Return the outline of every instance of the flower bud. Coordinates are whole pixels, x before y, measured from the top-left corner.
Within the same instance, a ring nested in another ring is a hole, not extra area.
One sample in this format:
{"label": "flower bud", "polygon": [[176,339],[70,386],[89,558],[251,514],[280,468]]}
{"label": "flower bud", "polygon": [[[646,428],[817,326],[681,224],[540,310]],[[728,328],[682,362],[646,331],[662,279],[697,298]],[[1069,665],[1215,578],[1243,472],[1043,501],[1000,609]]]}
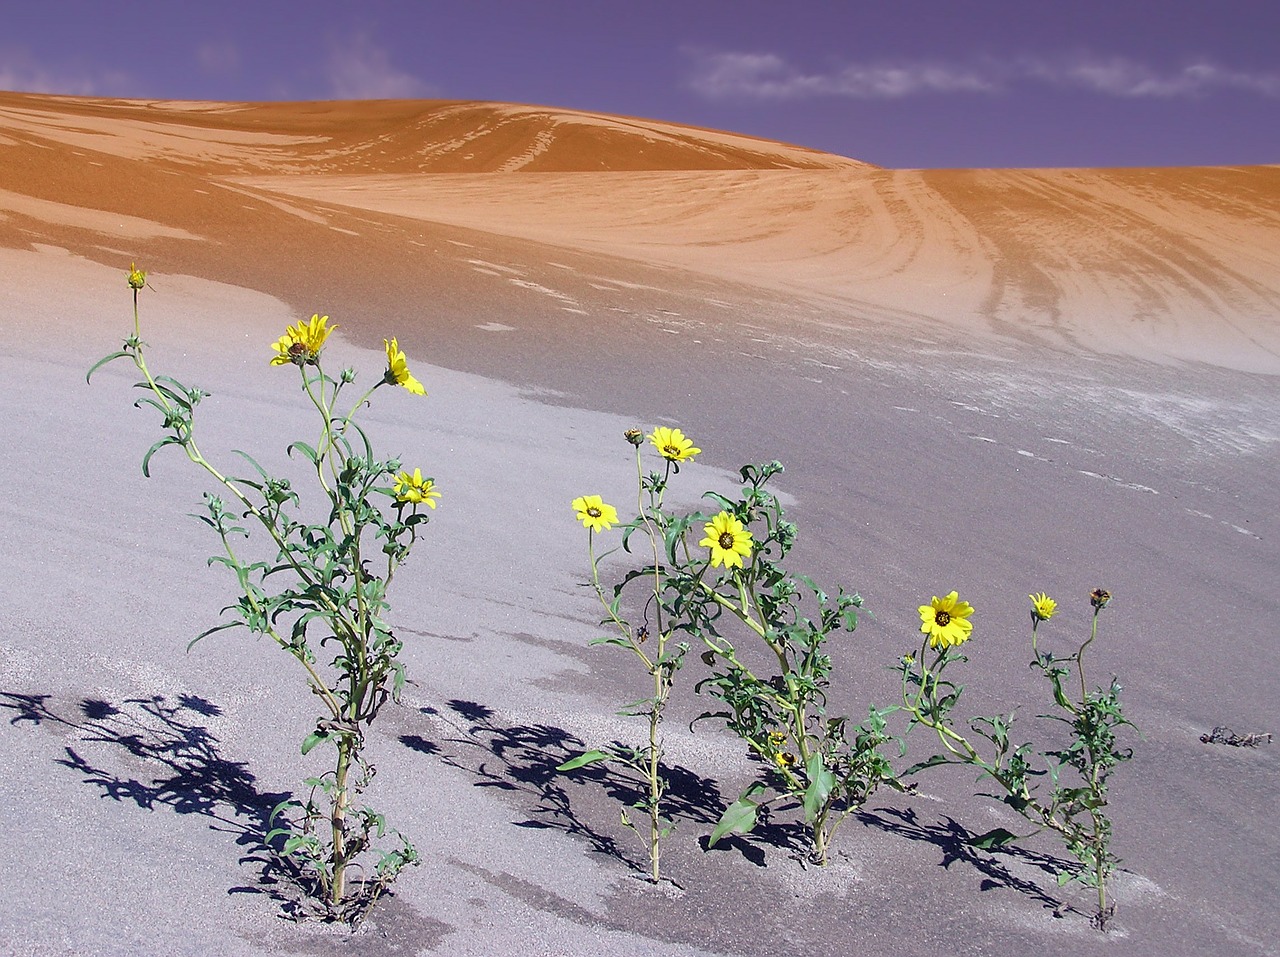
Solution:
{"label": "flower bud", "polygon": [[1109,591],[1101,588],[1095,588],[1091,593],[1091,604],[1097,611],[1107,606],[1112,597]]}
{"label": "flower bud", "polygon": [[131,263],[130,270],[128,276],[128,285],[137,292],[146,286],[146,272],[137,268],[136,263]]}
{"label": "flower bud", "polygon": [[644,432],[639,429],[633,428],[625,431],[624,436],[627,442],[637,448],[641,446],[644,440]]}

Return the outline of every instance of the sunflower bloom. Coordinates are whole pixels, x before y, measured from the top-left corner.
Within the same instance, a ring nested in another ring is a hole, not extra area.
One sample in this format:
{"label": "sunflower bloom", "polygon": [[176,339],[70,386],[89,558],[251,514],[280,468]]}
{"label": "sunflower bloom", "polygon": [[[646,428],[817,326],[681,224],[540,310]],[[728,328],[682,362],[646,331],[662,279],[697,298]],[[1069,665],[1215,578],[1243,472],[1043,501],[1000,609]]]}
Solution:
{"label": "sunflower bloom", "polygon": [[1031,615],[1037,621],[1046,621],[1050,619],[1056,610],[1056,601],[1043,592],[1036,594],[1032,594],[1028,596],[1032,604]]}
{"label": "sunflower bloom", "polygon": [[397,502],[416,504],[424,504],[433,509],[437,508],[437,503],[433,500],[440,497],[440,493],[435,490],[433,478],[423,478],[420,469],[415,468],[411,476],[407,471],[400,471],[395,478],[394,492]]}
{"label": "sunflower bloom", "polygon": [[743,558],[750,557],[752,550],[752,535],[735,516],[726,511],[722,511],[703,527],[707,536],[698,543],[711,549],[711,567],[717,567],[723,564],[726,569],[733,567],[743,567]]}
{"label": "sunflower bloom", "polygon": [[402,386],[412,394],[426,396],[425,388],[408,370],[406,354],[399,348],[397,339],[384,340],[388,364],[384,379],[387,384]]}
{"label": "sunflower bloom", "polygon": [[968,619],[974,610],[969,603],[958,600],[958,593],[954,591],[942,598],[932,597],[931,604],[919,606],[922,622],[920,631],[929,636],[930,647],[946,649],[960,644],[969,639],[973,625]]}
{"label": "sunflower bloom", "polygon": [[677,463],[691,458],[700,453],[701,449],[694,447],[692,441],[683,435],[682,431],[677,428],[657,427],[649,436],[650,441],[662,456],[668,460]]}
{"label": "sunflower bloom", "polygon": [[604,502],[599,495],[589,495],[574,499],[570,506],[575,509],[577,519],[582,522],[585,527],[593,532],[607,530],[614,524],[618,522],[618,516],[615,508]]}
{"label": "sunflower bloom", "polygon": [[336,323],[332,326],[328,325],[329,317],[314,314],[310,321],[301,321],[287,328],[286,332],[273,346],[277,353],[270,361],[271,365],[295,364],[300,366],[317,363],[320,352],[332,330],[338,328]]}

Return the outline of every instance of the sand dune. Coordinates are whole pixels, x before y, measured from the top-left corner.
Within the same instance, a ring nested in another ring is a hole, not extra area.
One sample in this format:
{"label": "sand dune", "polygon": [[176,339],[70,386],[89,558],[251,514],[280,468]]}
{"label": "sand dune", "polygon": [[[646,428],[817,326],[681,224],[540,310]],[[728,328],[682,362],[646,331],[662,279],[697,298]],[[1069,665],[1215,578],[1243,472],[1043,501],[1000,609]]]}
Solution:
{"label": "sand dune", "polygon": [[[1280,750],[1201,743],[1213,726],[1274,733],[1279,595],[1280,169],[898,171],[716,131],[541,107],[449,102],[254,104],[141,102],[0,94],[0,416],[8,442],[0,461],[0,698],[1,954],[258,957],[303,953],[716,957],[1085,954],[1125,957],[1277,954]],[[617,707],[646,693],[644,677],[599,646],[582,530],[567,503],[598,491],[619,504],[635,494],[624,427],[680,424],[705,451],[682,469],[668,501],[690,508],[703,488],[730,489],[743,462],[785,461],[778,487],[800,529],[790,567],[861,592],[872,614],[834,644],[837,710],[858,715],[901,694],[891,664],[919,639],[919,601],[955,588],[978,609],[964,678],[966,715],[1017,708],[1024,728],[1045,705],[1028,663],[1026,594],[1047,589],[1061,604],[1040,645],[1063,654],[1089,630],[1088,589],[1104,585],[1116,595],[1090,654],[1091,683],[1119,673],[1135,757],[1113,776],[1118,918],[1105,940],[1087,925],[1088,892],[1054,882],[1063,851],[1043,835],[991,854],[968,841],[993,827],[1027,830],[1009,809],[975,795],[968,772],[921,777],[919,795],[881,794],[842,829],[831,867],[803,869],[789,851],[799,811],[780,807],[766,836],[703,849],[712,821],[756,773],[736,739],[696,718],[697,653],[686,661],[665,744],[681,801],[663,865],[684,887],[656,890],[628,876],[641,849],[621,824],[615,784],[554,773],[571,753],[638,733]],[[325,365],[381,375],[384,337],[397,335],[429,397],[381,389],[364,419],[378,449],[434,474],[444,498],[390,599],[411,685],[368,735],[379,771],[368,798],[423,854],[356,938],[278,919],[280,885],[262,848],[272,808],[318,765],[296,746],[316,720],[287,657],[239,633],[216,634],[181,653],[234,597],[230,580],[203,562],[213,548],[183,456],[160,450],[144,483],[137,464],[159,431],[122,365],[84,372],[132,330],[125,271],[133,259],[150,271],[141,306],[151,368],[210,390],[199,414],[202,449],[240,469],[236,448],[291,476],[285,442],[316,428],[289,369],[267,365],[282,328],[319,310],[337,321]]]}
{"label": "sand dune", "polygon": [[[91,210],[147,216],[165,236],[180,230],[223,242],[202,206],[209,187],[235,188],[296,217],[319,223],[335,206],[643,263],[670,266],[817,305],[830,323],[911,332],[925,326],[965,335],[992,334],[1077,350],[1125,354],[1158,361],[1202,361],[1258,372],[1280,373],[1280,166],[1225,169],[889,171],[815,151],[670,124],[535,107],[457,102],[338,104],[159,104],[8,95],[0,97],[0,133],[9,143],[1,188],[13,196],[4,208],[52,228],[68,226],[68,214],[33,200],[85,208],[83,226],[95,229]],[[67,166],[62,183],[45,158],[53,150]],[[288,219],[256,228],[289,230]],[[295,230],[287,242],[305,245],[305,233]],[[156,183],[162,173],[183,183]]]}

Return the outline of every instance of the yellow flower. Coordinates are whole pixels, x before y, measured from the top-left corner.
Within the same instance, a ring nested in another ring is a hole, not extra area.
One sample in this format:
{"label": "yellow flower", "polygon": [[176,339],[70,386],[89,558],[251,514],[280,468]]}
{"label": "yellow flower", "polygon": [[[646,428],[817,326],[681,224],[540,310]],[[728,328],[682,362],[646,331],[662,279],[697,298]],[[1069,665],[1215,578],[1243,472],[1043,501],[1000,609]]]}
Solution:
{"label": "yellow flower", "polygon": [[774,761],[780,769],[789,769],[794,768],[797,764],[797,758],[791,752],[778,752],[774,757]]}
{"label": "yellow flower", "polygon": [[434,499],[439,498],[441,493],[435,491],[433,478],[423,478],[420,469],[416,468],[411,476],[406,470],[398,473],[395,480],[394,491],[397,501],[415,504],[424,504],[433,509],[437,507]]}
{"label": "yellow flower", "polygon": [[1028,596],[1032,603],[1031,614],[1036,621],[1046,621],[1050,619],[1056,610],[1056,601],[1043,592],[1037,594],[1032,594]]}
{"label": "yellow flower", "polygon": [[768,733],[768,743],[775,751],[781,748],[788,742],[788,736],[785,732],[778,730],[773,730]]}
{"label": "yellow flower", "polygon": [[599,495],[589,495],[574,499],[570,506],[575,509],[577,519],[581,521],[586,528],[592,531],[608,530],[611,525],[618,522],[618,517],[615,507],[605,503]]}
{"label": "yellow flower", "polygon": [[700,449],[693,446],[692,441],[684,436],[680,429],[676,428],[658,427],[650,434],[649,439],[662,456],[672,462],[680,462],[691,458],[700,453]]}
{"label": "yellow flower", "polygon": [[271,359],[271,365],[295,364],[300,366],[308,364],[314,365],[318,360],[320,352],[332,330],[338,328],[336,323],[332,326],[328,325],[329,317],[314,314],[310,321],[301,321],[287,328],[286,332],[273,346],[278,354]]}
{"label": "yellow flower", "polygon": [[388,367],[384,377],[386,383],[392,385],[400,385],[412,394],[425,396],[426,392],[422,384],[409,372],[406,355],[398,346],[398,341],[395,337],[384,341],[388,363]]}
{"label": "yellow flower", "polygon": [[974,610],[969,603],[958,600],[958,593],[954,591],[942,598],[932,597],[931,604],[919,606],[919,612],[922,619],[921,632],[929,635],[929,643],[931,647],[944,649],[961,644],[969,638],[972,630],[972,623],[967,620]]}
{"label": "yellow flower", "polygon": [[137,268],[136,263],[131,262],[131,266],[128,276],[128,285],[136,291],[143,289],[146,284],[146,272]]}
{"label": "yellow flower", "polygon": [[723,564],[726,569],[734,566],[743,567],[743,557],[750,557],[752,550],[752,535],[737,518],[727,511],[722,511],[703,527],[707,537],[698,543],[711,549],[711,567],[717,567]]}

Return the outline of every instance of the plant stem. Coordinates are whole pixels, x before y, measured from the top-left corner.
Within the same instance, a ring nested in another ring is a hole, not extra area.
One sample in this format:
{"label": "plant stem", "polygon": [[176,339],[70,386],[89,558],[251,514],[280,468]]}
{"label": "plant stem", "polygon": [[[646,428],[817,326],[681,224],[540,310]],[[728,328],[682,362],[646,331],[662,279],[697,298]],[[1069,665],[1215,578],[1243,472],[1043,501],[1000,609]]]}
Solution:
{"label": "plant stem", "polygon": [[332,851],[332,877],[330,905],[334,910],[339,907],[345,894],[345,820],[349,797],[347,783],[353,740],[344,733],[337,744],[338,757],[335,775],[335,793],[332,800],[331,821]]}

